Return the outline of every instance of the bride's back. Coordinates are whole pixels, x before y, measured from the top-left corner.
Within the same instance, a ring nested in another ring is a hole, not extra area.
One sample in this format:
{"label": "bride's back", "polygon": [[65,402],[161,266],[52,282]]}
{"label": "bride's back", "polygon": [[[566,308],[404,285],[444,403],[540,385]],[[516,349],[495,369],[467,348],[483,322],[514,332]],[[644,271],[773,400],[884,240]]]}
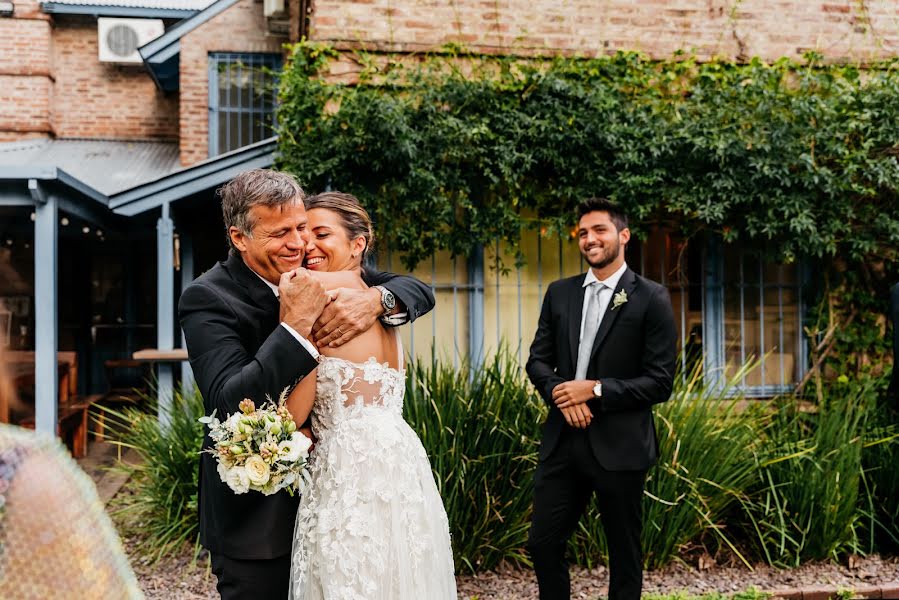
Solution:
{"label": "bride's back", "polygon": [[[402,368],[398,337],[392,329],[388,330],[377,319],[374,325],[348,342],[338,347],[330,347],[320,348],[321,355],[338,358],[356,363],[364,363],[373,357],[377,363],[387,363],[391,368],[398,369]],[[319,279],[327,290],[333,290],[338,288],[369,289],[357,273],[352,271],[337,271],[335,272],[314,272],[314,276]]]}

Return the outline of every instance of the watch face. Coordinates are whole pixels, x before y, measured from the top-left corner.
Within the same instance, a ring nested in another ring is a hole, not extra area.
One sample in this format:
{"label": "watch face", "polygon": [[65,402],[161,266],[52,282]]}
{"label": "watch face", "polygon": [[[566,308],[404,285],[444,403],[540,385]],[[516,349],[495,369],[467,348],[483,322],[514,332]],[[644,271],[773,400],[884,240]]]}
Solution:
{"label": "watch face", "polygon": [[395,297],[393,293],[386,289],[382,296],[382,303],[387,310],[391,310],[395,307],[396,303]]}
{"label": "watch face", "polygon": [[601,385],[602,384],[598,383],[594,385],[593,390],[594,395],[598,397],[601,396]]}

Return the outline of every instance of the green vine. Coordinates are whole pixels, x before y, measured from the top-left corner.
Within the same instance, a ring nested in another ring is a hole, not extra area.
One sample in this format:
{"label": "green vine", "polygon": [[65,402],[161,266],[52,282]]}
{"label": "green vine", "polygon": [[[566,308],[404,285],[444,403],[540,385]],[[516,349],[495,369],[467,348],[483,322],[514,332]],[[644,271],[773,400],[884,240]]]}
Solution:
{"label": "green vine", "polygon": [[[820,371],[837,374],[866,369],[886,356],[884,311],[887,286],[899,275],[899,60],[860,68],[826,63],[811,52],[801,64],[784,58],[769,65],[755,58],[744,64],[716,61],[701,63],[681,53],[666,61],[651,61],[633,52],[595,59],[573,58],[520,59],[467,54],[456,46],[433,55],[355,55],[361,71],[353,84],[328,79],[329,66],[339,54],[326,45],[304,42],[293,46],[281,81],[279,119],[280,167],[295,172],[310,190],[331,187],[356,194],[373,214],[380,237],[411,267],[441,249],[459,257],[500,240],[517,250],[522,228],[539,228],[548,234],[568,235],[577,201],[594,194],[611,197],[630,210],[637,232],[659,222],[689,235],[711,231],[729,242],[763,248],[770,258],[789,262],[810,259],[822,284],[811,303],[809,330],[823,356]],[[818,345],[835,322],[838,326],[825,348]]]}
{"label": "green vine", "polygon": [[446,55],[420,57],[362,56],[359,83],[330,82],[326,71],[338,54],[330,47],[307,42],[295,45],[281,81],[279,119],[281,167],[295,172],[310,189],[337,188],[358,194],[375,217],[380,234],[413,265],[440,249],[461,255],[499,238],[516,248],[521,227],[551,223],[559,233],[569,230],[573,206],[584,196],[607,195],[624,204],[641,224],[661,219],[689,231],[714,230],[728,241],[758,241],[787,262],[802,256],[895,262],[899,245],[899,101],[899,61],[862,72],[852,66],[822,65],[814,54],[802,65],[784,59],[770,65],[756,59],[743,66],[721,62],[698,63],[684,55],[665,62],[648,61],[631,52],[600,59],[555,58],[544,61],[465,56],[450,48]]}

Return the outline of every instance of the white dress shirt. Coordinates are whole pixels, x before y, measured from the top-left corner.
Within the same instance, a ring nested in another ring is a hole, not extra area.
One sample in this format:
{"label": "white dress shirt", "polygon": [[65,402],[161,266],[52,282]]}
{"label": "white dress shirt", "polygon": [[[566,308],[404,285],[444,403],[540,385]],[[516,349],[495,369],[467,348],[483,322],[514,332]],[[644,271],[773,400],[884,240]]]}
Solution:
{"label": "white dress shirt", "polygon": [[584,289],[584,297],[579,338],[579,343],[583,336],[586,316],[586,309],[593,282],[598,282],[604,284],[598,295],[599,306],[600,324],[605,314],[609,303],[620,280],[627,268],[627,264],[623,263],[621,267],[605,280],[601,281],[597,279],[592,269],[588,270],[582,285]]}

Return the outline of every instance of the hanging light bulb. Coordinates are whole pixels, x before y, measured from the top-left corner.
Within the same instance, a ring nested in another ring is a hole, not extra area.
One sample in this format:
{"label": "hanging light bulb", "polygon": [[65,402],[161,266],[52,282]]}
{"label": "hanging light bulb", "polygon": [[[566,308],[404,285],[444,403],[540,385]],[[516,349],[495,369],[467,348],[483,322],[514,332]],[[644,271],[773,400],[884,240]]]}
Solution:
{"label": "hanging light bulb", "polygon": [[82,229],[82,232],[86,234],[90,233],[90,229],[88,226],[84,226]]}
{"label": "hanging light bulb", "polygon": [[62,217],[60,221],[61,225],[64,226],[68,226],[69,224],[69,219],[66,217]]}

